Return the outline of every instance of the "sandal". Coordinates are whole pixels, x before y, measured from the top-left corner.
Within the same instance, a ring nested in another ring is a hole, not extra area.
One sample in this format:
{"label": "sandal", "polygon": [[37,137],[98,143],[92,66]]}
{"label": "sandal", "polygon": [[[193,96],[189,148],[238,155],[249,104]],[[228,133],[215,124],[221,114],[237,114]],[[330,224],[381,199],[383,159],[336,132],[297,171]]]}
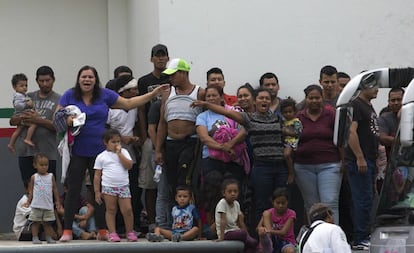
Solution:
{"label": "sandal", "polygon": [[154,233],[148,233],[147,232],[146,237],[149,242],[160,242],[164,240],[164,237],[162,235],[158,235]]}

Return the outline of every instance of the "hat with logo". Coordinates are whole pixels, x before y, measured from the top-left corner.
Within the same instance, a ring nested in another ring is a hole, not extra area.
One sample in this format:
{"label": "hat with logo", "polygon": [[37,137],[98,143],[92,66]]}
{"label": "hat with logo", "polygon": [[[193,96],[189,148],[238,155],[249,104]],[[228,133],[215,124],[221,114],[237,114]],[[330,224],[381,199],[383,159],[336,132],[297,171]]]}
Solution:
{"label": "hat with logo", "polygon": [[178,58],[174,58],[176,59],[173,59],[168,62],[166,70],[165,69],[162,73],[167,75],[171,75],[178,71],[182,71],[189,72],[190,70],[190,66],[185,60]]}
{"label": "hat with logo", "polygon": [[151,57],[155,56],[157,53],[161,51],[161,53],[162,53],[168,56],[168,50],[166,46],[162,44],[158,44],[154,46],[151,51]]}

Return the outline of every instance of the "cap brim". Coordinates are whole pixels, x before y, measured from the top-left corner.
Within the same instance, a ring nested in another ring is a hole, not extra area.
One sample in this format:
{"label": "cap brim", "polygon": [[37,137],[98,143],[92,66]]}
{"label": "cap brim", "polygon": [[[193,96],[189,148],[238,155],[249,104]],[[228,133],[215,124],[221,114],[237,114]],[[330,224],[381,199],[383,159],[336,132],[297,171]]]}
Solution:
{"label": "cap brim", "polygon": [[162,72],[162,73],[167,75],[171,75],[178,71],[178,69],[167,69]]}

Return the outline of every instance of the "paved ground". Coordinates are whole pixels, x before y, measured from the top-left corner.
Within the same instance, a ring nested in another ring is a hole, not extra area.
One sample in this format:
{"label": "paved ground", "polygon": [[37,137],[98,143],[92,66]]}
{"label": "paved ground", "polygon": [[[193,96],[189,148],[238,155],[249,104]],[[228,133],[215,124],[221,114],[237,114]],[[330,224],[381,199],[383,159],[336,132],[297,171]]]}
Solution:
{"label": "paved ground", "polygon": [[16,237],[14,233],[12,232],[8,233],[0,233],[0,241],[9,240],[16,240]]}
{"label": "paved ground", "polygon": [[89,253],[93,252],[106,253],[173,253],[195,253],[193,252],[202,253],[237,253],[243,251],[243,243],[236,241],[219,242],[209,241],[194,241],[188,242],[184,241],[178,243],[166,241],[159,243],[148,242],[146,239],[141,239],[137,242],[128,242],[124,239],[118,243],[111,243],[93,240],[77,240],[67,243],[48,244],[44,242],[40,245],[35,245],[30,241],[20,242],[15,240],[14,235],[9,233],[0,235],[0,253],[6,252],[31,253],[35,252],[48,253],[62,252],[69,253]]}

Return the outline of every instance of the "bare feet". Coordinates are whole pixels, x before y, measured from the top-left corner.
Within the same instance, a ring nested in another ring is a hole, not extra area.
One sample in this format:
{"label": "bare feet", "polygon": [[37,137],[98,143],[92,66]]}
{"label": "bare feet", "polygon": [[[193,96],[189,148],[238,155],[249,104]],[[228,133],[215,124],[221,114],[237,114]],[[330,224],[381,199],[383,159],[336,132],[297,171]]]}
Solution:
{"label": "bare feet", "polygon": [[81,239],[84,240],[90,240],[95,239],[96,235],[94,232],[88,233],[90,232],[82,232],[80,236]]}
{"label": "bare feet", "polygon": [[25,139],[24,138],[24,142],[28,145],[32,147],[35,147],[35,145],[31,140]]}
{"label": "bare feet", "polygon": [[11,144],[8,144],[8,148],[10,151],[10,153],[11,151],[14,155],[16,151],[15,149],[15,146]]}

